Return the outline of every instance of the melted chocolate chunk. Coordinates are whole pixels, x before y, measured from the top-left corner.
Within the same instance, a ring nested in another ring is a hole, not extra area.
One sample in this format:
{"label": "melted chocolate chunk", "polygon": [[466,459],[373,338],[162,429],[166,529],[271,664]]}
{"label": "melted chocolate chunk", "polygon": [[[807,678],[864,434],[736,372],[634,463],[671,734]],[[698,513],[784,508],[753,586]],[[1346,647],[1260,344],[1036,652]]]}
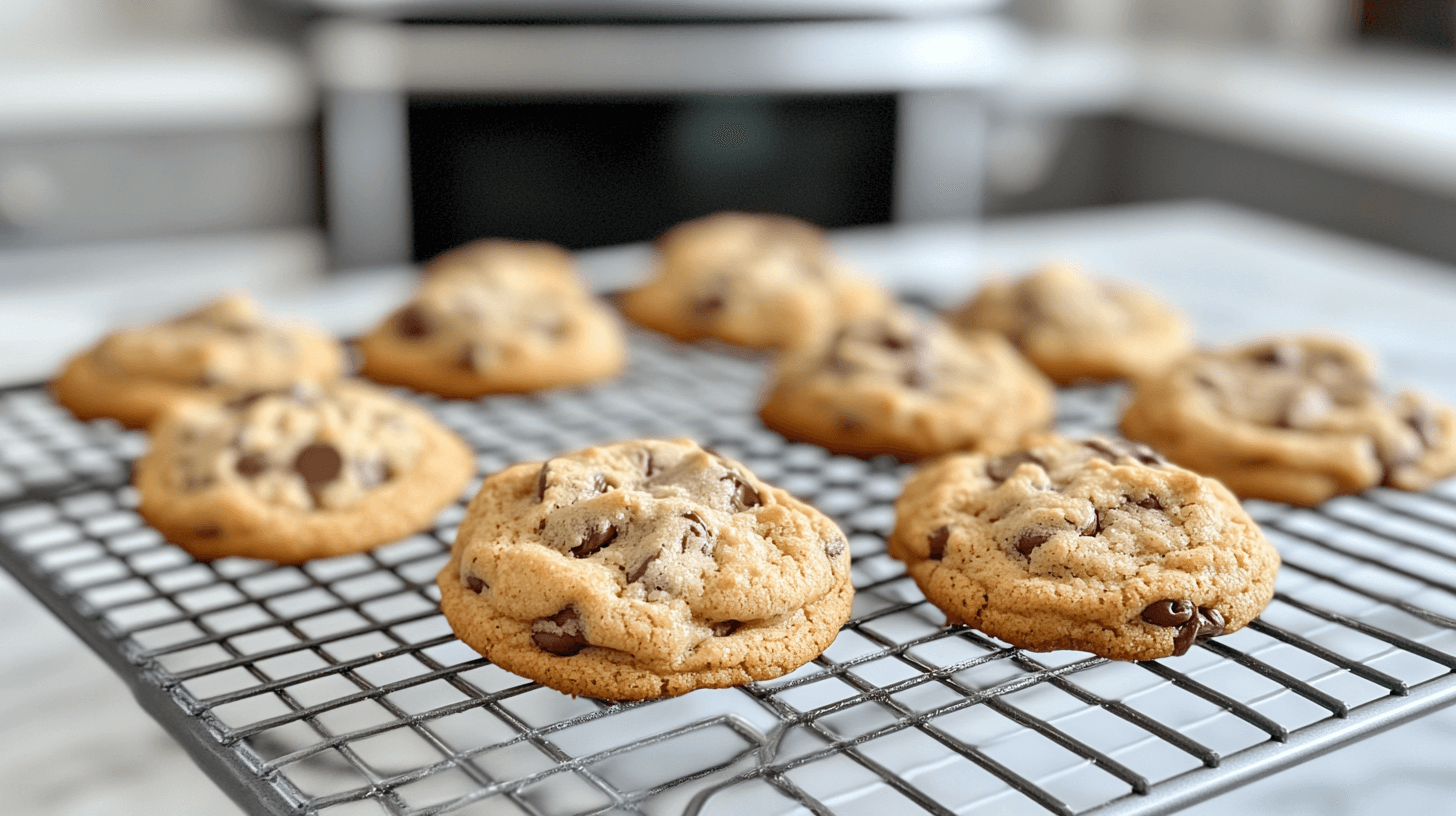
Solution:
{"label": "melted chocolate chunk", "polygon": [[1290,343],[1278,343],[1250,354],[1250,359],[1259,364],[1288,369],[1296,369],[1301,367],[1302,359],[1302,351],[1298,346]]}
{"label": "melted chocolate chunk", "polygon": [[1175,637],[1173,654],[1176,656],[1185,654],[1195,643],[1224,634],[1227,621],[1217,609],[1209,607],[1199,607],[1196,614],[1183,624]]}
{"label": "melted chocolate chunk", "polygon": [[911,340],[893,333],[889,331],[885,331],[880,340],[881,345],[888,349],[895,351],[902,351],[910,348],[912,344]]}
{"label": "melted chocolate chunk", "polygon": [[1022,530],[1013,541],[1013,547],[1021,554],[1029,558],[1035,549],[1048,541],[1054,536],[1054,532],[1045,530]]}
{"label": "melted chocolate chunk", "polygon": [[250,453],[239,457],[235,465],[236,472],[243,476],[250,478],[259,475],[267,469],[267,459],[260,453]]}
{"label": "melted chocolate chunk", "polygon": [[683,552],[688,552],[689,542],[695,537],[699,540],[698,551],[705,555],[711,555],[714,548],[714,542],[711,537],[707,524],[696,511],[689,511],[682,516],[689,522],[689,528],[684,534],[680,543]]}
{"label": "melted chocolate chunk", "polygon": [[749,484],[741,475],[731,470],[720,479],[729,481],[732,486],[731,500],[738,511],[744,511],[751,508],[762,506],[763,502],[761,497],[754,487]]}
{"label": "melted chocolate chunk", "polygon": [[579,614],[570,606],[547,618],[538,619],[533,625],[532,639],[536,646],[546,652],[560,656],[573,656],[589,645],[583,633]]}
{"label": "melted chocolate chunk", "polygon": [[726,620],[713,623],[710,628],[715,637],[725,637],[731,635],[739,629],[743,624],[740,620]]}
{"label": "melted chocolate chunk", "polygon": [[654,553],[637,565],[626,577],[627,583],[634,583],[640,580],[646,573],[650,565],[657,560],[658,554]]}
{"label": "melted chocolate chunk", "polygon": [[548,474],[550,464],[550,460],[546,460],[542,465],[537,478],[535,496],[538,503],[544,501],[544,494],[547,488]]}
{"label": "melted chocolate chunk", "polygon": [[304,448],[294,460],[293,467],[311,489],[332,482],[342,470],[343,458],[335,447],[327,443],[314,443]]}
{"label": "melted chocolate chunk", "polygon": [[1164,508],[1157,496],[1150,493],[1148,496],[1134,500],[1127,496],[1128,503],[1145,509],[1161,511]]}
{"label": "melted chocolate chunk", "polygon": [[582,539],[580,544],[570,551],[578,558],[585,558],[610,545],[620,535],[617,526],[605,521],[602,526],[593,531],[589,531]]}
{"label": "melted chocolate chunk", "polygon": [[1166,627],[1177,627],[1186,624],[1193,618],[1195,611],[1193,604],[1186,600],[1163,599],[1152,603],[1145,608],[1141,614],[1141,619],[1155,626]]}
{"label": "melted chocolate chunk", "polygon": [[227,408],[235,410],[244,410],[265,397],[269,395],[269,391],[251,391],[226,403]]}
{"label": "melted chocolate chunk", "polygon": [[468,589],[479,595],[488,586],[484,580],[474,575],[470,575],[466,579],[465,583]]}
{"label": "melted chocolate chunk", "polygon": [[1144,465],[1155,466],[1168,465],[1167,460],[1146,445],[1121,439],[1094,438],[1083,442],[1083,445],[1093,451],[1096,458],[1102,458],[1114,464],[1121,457],[1129,457]]}
{"label": "melted chocolate chunk", "polygon": [[203,539],[214,539],[222,536],[222,531],[220,527],[213,525],[208,525],[194,529],[194,536]]}
{"label": "melted chocolate chunk", "polygon": [[847,546],[847,542],[842,538],[838,537],[834,537],[827,541],[825,545],[826,555],[830,558],[837,558],[844,552]]}
{"label": "melted chocolate chunk", "polygon": [[421,339],[431,334],[432,329],[428,320],[422,310],[412,305],[404,308],[397,315],[395,321],[396,332],[402,337],[408,339]]}
{"label": "melted chocolate chunk", "polygon": [[943,559],[945,550],[951,533],[951,529],[949,525],[945,525],[932,532],[928,537],[928,559],[939,560]]}
{"label": "melted chocolate chunk", "polygon": [[1030,463],[1040,466],[1044,466],[1043,462],[1037,457],[1031,453],[1023,451],[1004,455],[989,460],[986,465],[986,471],[988,476],[997,483],[1003,483],[1012,476],[1020,465],[1024,463]]}

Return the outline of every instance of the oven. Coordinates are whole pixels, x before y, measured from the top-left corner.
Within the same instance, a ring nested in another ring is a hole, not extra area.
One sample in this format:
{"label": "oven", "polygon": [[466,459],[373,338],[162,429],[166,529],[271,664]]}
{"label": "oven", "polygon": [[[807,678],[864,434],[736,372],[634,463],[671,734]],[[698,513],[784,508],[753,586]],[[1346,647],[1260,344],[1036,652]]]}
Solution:
{"label": "oven", "polygon": [[[524,12],[477,3],[464,7],[392,7],[393,19],[329,16],[312,27],[312,52],[322,92],[325,220],[335,265],[348,268],[418,261],[473,238],[494,236],[555,241],[572,249],[651,239],[676,222],[724,208],[793,214],[829,227],[972,217],[980,199],[985,91],[1014,68],[1021,50],[1014,26],[987,12],[996,3],[983,1],[794,3],[550,5]],[[335,0],[336,11],[378,6]]]}

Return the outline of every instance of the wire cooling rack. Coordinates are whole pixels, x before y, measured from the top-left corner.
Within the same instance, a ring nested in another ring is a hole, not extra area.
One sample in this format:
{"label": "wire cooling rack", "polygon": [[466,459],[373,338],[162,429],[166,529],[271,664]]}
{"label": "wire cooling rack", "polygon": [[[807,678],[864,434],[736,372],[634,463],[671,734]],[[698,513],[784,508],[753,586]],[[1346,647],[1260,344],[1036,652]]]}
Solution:
{"label": "wire cooling rack", "polygon": [[[948,628],[883,547],[905,468],[886,458],[865,461],[786,441],[759,425],[752,411],[765,373],[761,361],[635,334],[631,370],[616,384],[582,392],[422,403],[474,445],[482,472],[597,442],[640,435],[692,435],[833,515],[849,535],[857,596],[852,619],[822,657],[781,679],[654,702],[615,704],[568,697],[500,670],[455,640],[437,608],[433,577],[444,561],[465,501],[443,512],[433,530],[369,553],[286,567],[237,558],[201,564],[148,528],[135,513],[128,466],[146,441],[107,423],[78,424],[35,387],[0,392],[0,561],[121,674],[147,709],[230,795],[251,812],[275,814],[626,814],[727,813],[1140,814],[1167,812],[1456,701],[1456,491],[1450,483],[1422,496],[1382,490],[1332,501],[1316,511],[1250,503],[1285,560],[1274,602],[1254,625],[1169,660],[1120,664],[1073,652],[1028,654],[966,628]],[[1058,424],[1075,436],[1108,430],[1122,394],[1110,387],[1062,391]]]}

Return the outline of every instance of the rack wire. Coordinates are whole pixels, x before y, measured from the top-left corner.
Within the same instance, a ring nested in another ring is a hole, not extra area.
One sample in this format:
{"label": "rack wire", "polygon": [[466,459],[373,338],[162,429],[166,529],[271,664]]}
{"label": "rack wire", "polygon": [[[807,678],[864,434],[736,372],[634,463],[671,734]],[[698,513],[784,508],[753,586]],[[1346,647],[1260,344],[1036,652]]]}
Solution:
{"label": "rack wire", "polygon": [[[887,458],[860,460],[789,442],[760,425],[752,412],[765,374],[761,360],[635,333],[632,366],[619,382],[586,391],[447,402],[414,396],[473,445],[482,472],[598,442],[641,435],[689,435],[730,455],[836,518],[849,536],[857,596],[852,618],[824,655],[782,679],[659,701],[620,704],[572,698],[506,673],[455,640],[438,609],[434,581],[474,486],[426,532],[372,552],[287,567],[242,558],[199,563],[146,526],[135,513],[128,466],[146,439],[107,422],[77,423],[34,386],[0,391],[0,562],[118,672],[150,712],[246,811],[271,814],[614,814],[721,813],[1144,814],[1169,812],[1456,701],[1456,484],[1418,495],[1380,489],[1306,510],[1250,501],[1249,507],[1285,557],[1273,603],[1253,625],[1175,658],[1145,663],[1116,663],[1074,652],[1029,654],[964,627],[948,628],[883,546],[906,469]],[[1076,436],[1110,429],[1122,394],[1117,387],[1063,389],[1059,396],[1059,427]]]}

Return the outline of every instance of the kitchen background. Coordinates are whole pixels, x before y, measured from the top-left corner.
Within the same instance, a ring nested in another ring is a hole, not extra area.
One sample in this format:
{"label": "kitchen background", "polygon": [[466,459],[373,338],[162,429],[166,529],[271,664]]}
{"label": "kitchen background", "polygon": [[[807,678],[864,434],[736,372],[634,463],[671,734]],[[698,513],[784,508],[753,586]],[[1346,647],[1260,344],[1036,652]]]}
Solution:
{"label": "kitchen background", "polygon": [[[399,267],[481,234],[544,239],[582,248],[643,241],[683,218],[725,207],[784,210],[832,227],[983,219],[992,226],[1053,211],[1212,199],[1456,265],[1456,3],[1451,0],[784,0],[494,2],[467,0],[4,0],[0,19],[0,380],[34,382],[109,325],[168,314],[222,288],[248,287],[274,302],[304,304],[337,331],[356,331],[402,290]],[[225,813],[234,808],[125,694],[125,687],[27,595],[0,574],[0,791],[12,813]],[[1402,807],[1419,812],[1456,795],[1456,769],[1444,759],[1456,734],[1456,717],[1439,714],[1192,809],[1196,813],[1360,813]],[[886,269],[895,284],[947,298],[967,288],[952,268]],[[603,289],[626,282],[632,273],[606,263],[591,270]],[[627,25],[610,37],[580,25]],[[978,263],[976,246],[962,247],[967,269]],[[733,21],[760,24],[740,35]]]}

